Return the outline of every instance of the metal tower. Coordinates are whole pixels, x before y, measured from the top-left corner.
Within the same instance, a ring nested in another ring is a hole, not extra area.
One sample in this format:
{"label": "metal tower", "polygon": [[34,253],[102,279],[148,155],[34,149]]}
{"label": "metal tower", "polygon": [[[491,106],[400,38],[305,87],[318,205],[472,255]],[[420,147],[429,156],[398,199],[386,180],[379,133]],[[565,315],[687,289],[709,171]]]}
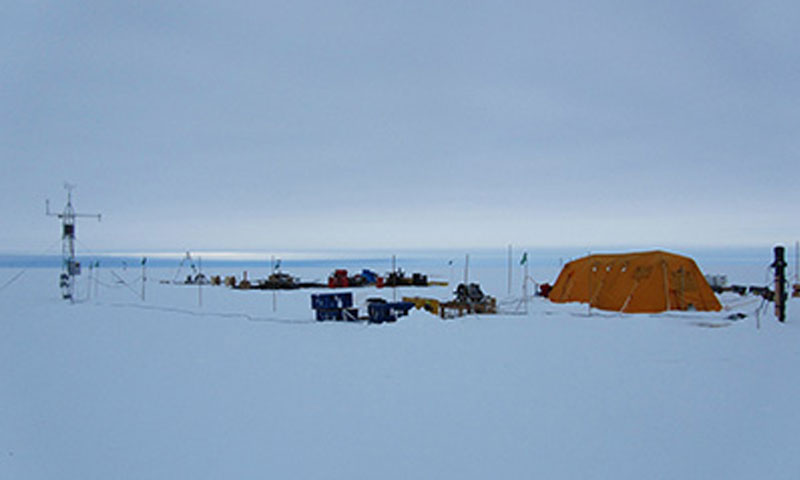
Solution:
{"label": "metal tower", "polygon": [[46,200],[46,215],[57,217],[62,220],[62,272],[60,276],[60,285],[63,298],[74,302],[75,276],[80,275],[80,263],[76,261],[75,248],[75,234],[76,218],[82,217],[97,218],[99,222],[102,214],[88,214],[76,213],[72,205],[71,197],[75,186],[65,182],[64,187],[68,193],[67,203],[62,213],[54,213],[50,211],[49,200]]}

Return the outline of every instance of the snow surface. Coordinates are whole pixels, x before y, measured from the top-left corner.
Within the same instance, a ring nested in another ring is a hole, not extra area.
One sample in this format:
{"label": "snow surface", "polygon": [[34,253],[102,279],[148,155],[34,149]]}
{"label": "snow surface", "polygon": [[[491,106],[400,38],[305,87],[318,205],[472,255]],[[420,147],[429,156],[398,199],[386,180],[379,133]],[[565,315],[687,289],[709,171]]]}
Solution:
{"label": "snow surface", "polygon": [[[756,329],[756,301],[734,309],[750,315],[736,322],[724,319],[730,312],[706,314],[617,315],[535,299],[528,315],[471,316],[446,322],[418,310],[394,324],[378,325],[313,322],[308,291],[278,293],[273,312],[273,293],[161,285],[156,280],[172,277],[172,270],[150,270],[146,303],[138,299],[137,269],[115,272],[132,283],[130,289],[115,283],[110,271],[102,270],[99,294],[72,306],[59,299],[56,269],[31,269],[0,294],[0,479],[441,478],[748,478],[795,479],[800,471],[800,387],[795,370],[800,364],[800,302],[791,302],[788,323],[780,326],[768,310]],[[505,293],[503,268],[487,269],[473,273],[497,297]],[[398,297],[410,293],[449,299],[451,288],[398,289]],[[392,290],[354,290],[359,303],[371,296],[392,297]],[[0,269],[0,284],[19,270]],[[85,271],[80,293],[87,294]]]}

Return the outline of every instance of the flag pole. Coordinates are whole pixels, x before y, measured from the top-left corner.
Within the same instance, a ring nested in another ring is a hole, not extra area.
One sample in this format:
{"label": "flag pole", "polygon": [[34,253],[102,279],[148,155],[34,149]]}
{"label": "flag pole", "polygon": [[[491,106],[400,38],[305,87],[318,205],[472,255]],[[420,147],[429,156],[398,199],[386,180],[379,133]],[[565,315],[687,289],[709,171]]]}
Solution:
{"label": "flag pole", "polygon": [[146,266],[147,258],[145,257],[144,256],[141,263],[142,267],[142,282],[141,295],[141,299],[144,303],[146,297],[145,296],[145,288],[147,279],[146,274]]}
{"label": "flag pole", "polygon": [[469,254],[466,254],[465,257],[464,278],[464,285],[466,286],[468,285],[469,273]]}
{"label": "flag pole", "polygon": [[520,263],[523,265],[523,281],[522,288],[523,302],[525,314],[529,313],[528,312],[528,286],[527,288],[529,274],[528,273],[528,252],[524,252]]}

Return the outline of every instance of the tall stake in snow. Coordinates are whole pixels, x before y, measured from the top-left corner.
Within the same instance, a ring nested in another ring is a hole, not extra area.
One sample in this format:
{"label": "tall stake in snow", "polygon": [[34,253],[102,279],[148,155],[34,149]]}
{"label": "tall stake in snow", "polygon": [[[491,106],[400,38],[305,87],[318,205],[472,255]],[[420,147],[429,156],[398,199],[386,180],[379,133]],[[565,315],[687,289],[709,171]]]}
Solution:
{"label": "tall stake in snow", "polygon": [[510,296],[512,287],[512,246],[510,243],[508,246],[508,251],[507,266],[508,270],[507,295]]}
{"label": "tall stake in snow", "polygon": [[783,246],[776,246],[774,249],[775,260],[771,266],[775,272],[775,290],[774,294],[775,308],[775,313],[780,322],[785,322],[785,313],[786,307],[785,303],[787,298],[785,273],[786,263],[784,256],[785,250]]}
{"label": "tall stake in snow", "polygon": [[525,276],[524,288],[525,304],[525,312],[527,315],[528,311],[528,307],[529,297],[527,288],[527,284],[529,276],[529,269],[528,264],[526,261],[524,274]]}
{"label": "tall stake in snow", "polygon": [[[272,295],[272,308],[273,312],[275,312],[277,308],[277,290],[273,288]],[[274,256],[275,255],[271,256],[271,270],[272,274],[276,273],[277,267],[276,268],[275,258]]]}
{"label": "tall stake in snow", "polygon": [[524,310],[527,315],[528,312],[528,300],[529,302],[527,286],[529,276],[528,269],[528,253],[524,251],[521,261],[522,266],[523,264],[523,279],[522,292],[523,298]]}
{"label": "tall stake in snow", "polygon": [[62,213],[54,213],[50,211],[49,204],[49,200],[46,200],[46,215],[57,217],[62,220],[62,272],[60,276],[60,286],[62,290],[62,298],[74,303],[75,277],[80,274],[80,264],[76,261],[75,242],[76,218],[83,217],[97,218],[99,222],[102,214],[88,214],[76,213],[71,202],[71,195],[75,186],[65,182],[64,187],[68,193],[67,203]]}
{"label": "tall stake in snow", "polygon": [[142,280],[141,299],[144,303],[145,299],[145,288],[147,279],[146,272],[146,266],[147,258],[145,257],[144,256],[141,263],[142,267]]}
{"label": "tall stake in snow", "polygon": [[469,277],[469,254],[466,254],[465,257],[464,278],[464,286],[468,285]]}
{"label": "tall stake in snow", "polygon": [[90,262],[89,267],[88,285],[87,294],[87,300],[90,300],[92,295],[93,279],[93,264],[94,263]]}
{"label": "tall stake in snow", "polygon": [[392,254],[392,264],[393,280],[392,285],[393,299],[396,303],[396,289],[397,283],[398,277],[397,279],[396,259],[396,255]]}
{"label": "tall stake in snow", "polygon": [[95,269],[97,270],[95,273],[95,298],[96,300],[99,296],[99,286],[100,266],[99,261],[95,261]]}
{"label": "tall stake in snow", "polygon": [[796,241],[795,246],[795,262],[794,277],[795,283],[800,282],[800,242]]}

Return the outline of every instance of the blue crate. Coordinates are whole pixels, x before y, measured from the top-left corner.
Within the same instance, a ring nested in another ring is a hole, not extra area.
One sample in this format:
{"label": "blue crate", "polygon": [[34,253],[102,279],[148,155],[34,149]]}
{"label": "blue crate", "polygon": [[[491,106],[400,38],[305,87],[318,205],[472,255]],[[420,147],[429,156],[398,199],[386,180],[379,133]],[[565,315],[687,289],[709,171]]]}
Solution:
{"label": "blue crate", "polygon": [[358,320],[358,308],[349,308],[347,309],[316,309],[315,312],[317,321],[326,321],[330,320],[335,321],[353,321]]}
{"label": "blue crate", "polygon": [[407,315],[410,309],[413,308],[414,304],[410,302],[399,302],[385,303],[373,302],[368,305],[368,311],[369,321],[373,323],[394,322],[399,317]]}
{"label": "blue crate", "polygon": [[317,294],[311,295],[311,305],[313,310],[326,309],[338,309],[351,308],[353,305],[353,297],[352,292],[342,292],[340,293]]}

